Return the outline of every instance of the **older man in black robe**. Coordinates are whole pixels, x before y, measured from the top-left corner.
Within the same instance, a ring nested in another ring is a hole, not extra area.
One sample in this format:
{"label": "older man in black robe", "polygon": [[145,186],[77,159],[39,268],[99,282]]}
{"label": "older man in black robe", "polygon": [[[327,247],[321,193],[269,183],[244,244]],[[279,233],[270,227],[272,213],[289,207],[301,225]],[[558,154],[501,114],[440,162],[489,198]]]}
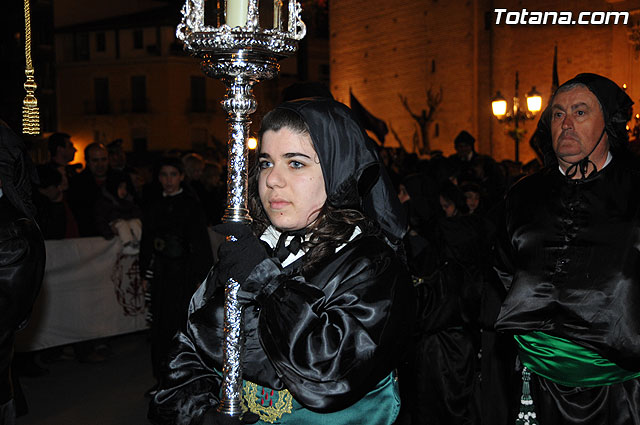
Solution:
{"label": "older man in black robe", "polygon": [[626,149],[628,139],[625,126],[630,117],[632,101],[613,81],[595,74],[580,74],[559,87],[540,120],[537,132],[548,163],[544,169],[520,181],[511,188],[506,199],[505,236],[501,244],[499,273],[508,291],[496,323],[496,330],[514,335],[521,362],[525,367],[524,380],[531,374],[531,393],[536,416],[531,414],[530,400],[524,393],[521,419],[536,419],[540,425],[589,424],[640,424],[640,248],[640,171]]}

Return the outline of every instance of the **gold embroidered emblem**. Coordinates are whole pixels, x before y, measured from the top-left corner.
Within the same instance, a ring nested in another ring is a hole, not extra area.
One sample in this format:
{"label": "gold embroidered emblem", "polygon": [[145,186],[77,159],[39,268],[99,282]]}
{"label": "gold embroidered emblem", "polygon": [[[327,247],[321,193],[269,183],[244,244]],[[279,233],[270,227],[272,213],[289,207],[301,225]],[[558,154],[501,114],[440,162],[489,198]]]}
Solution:
{"label": "gold embroidered emblem", "polygon": [[258,415],[263,422],[273,423],[279,419],[286,413],[291,413],[293,408],[292,401],[292,397],[288,390],[277,391],[261,387],[261,394],[258,394],[258,385],[249,381],[245,381],[244,392],[244,397],[248,410]]}

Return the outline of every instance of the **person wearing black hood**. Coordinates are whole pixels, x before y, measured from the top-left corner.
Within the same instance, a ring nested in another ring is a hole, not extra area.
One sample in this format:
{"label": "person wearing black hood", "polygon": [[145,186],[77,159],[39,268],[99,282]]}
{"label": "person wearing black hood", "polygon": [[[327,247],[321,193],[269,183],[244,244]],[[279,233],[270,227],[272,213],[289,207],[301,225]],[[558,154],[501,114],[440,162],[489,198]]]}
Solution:
{"label": "person wearing black hood", "polygon": [[545,155],[547,167],[513,185],[506,198],[504,226],[497,230],[502,235],[497,270],[508,292],[499,312],[495,326],[497,332],[514,335],[522,368],[523,386],[520,411],[522,420],[536,420],[542,425],[587,424],[640,424],[640,302],[640,171],[625,149],[628,140],[625,125],[630,117],[632,101],[613,81],[595,74],[580,74],[559,87],[538,123],[536,139]]}
{"label": "person wearing black hood", "polygon": [[41,286],[45,267],[45,251],[44,240],[34,219],[36,211],[31,198],[31,182],[38,183],[36,170],[27,153],[22,141],[0,119],[0,424],[11,425],[15,424],[16,408],[14,402],[14,391],[18,385],[12,380],[11,367],[15,332],[25,326]]}
{"label": "person wearing black hood", "polygon": [[[254,220],[252,227],[237,223],[222,223],[215,230],[230,237],[220,247],[220,259],[191,301],[187,327],[175,337],[169,372],[151,404],[149,418],[156,424],[217,424],[222,423],[333,424],[362,423],[393,424],[400,407],[398,384],[393,374],[414,321],[415,296],[408,272],[396,251],[407,227],[394,189],[381,166],[374,145],[369,142],[350,109],[335,100],[314,98],[286,102],[267,114],[262,121],[257,165],[250,176],[249,205]],[[240,283],[238,299],[244,307],[243,404],[248,411],[240,420],[218,413],[222,364],[224,283],[231,276]]]}

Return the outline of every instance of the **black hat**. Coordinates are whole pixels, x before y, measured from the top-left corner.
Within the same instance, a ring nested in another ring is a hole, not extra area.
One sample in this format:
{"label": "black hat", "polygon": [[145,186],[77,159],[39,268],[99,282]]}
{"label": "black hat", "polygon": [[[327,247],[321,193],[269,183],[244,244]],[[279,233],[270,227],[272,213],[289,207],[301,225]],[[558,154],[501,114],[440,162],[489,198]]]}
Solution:
{"label": "black hat", "polygon": [[[596,97],[602,107],[603,116],[610,146],[612,150],[623,148],[628,140],[628,134],[626,128],[626,124],[631,117],[633,101],[629,97],[616,83],[605,77],[591,73],[581,73],[561,85],[555,92],[554,96],[565,87],[574,84],[581,84],[587,87]],[[552,107],[553,103],[551,101],[540,117],[534,138],[544,155],[546,164],[556,161],[552,148],[551,131]]]}
{"label": "black hat", "polygon": [[467,131],[463,130],[458,134],[454,140],[454,145],[463,144],[471,145],[473,146],[475,142],[475,138],[469,133]]}

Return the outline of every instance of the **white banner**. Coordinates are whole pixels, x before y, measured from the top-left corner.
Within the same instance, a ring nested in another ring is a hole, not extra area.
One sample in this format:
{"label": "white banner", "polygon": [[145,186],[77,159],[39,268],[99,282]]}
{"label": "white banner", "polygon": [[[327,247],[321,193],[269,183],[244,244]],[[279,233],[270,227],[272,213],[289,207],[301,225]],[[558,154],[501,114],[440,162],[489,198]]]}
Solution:
{"label": "white banner", "polygon": [[142,330],[146,328],[144,296],[140,281],[137,256],[123,256],[121,240],[116,237],[110,240],[99,237],[45,241],[47,256],[45,274],[41,291],[35,304],[30,321],[26,328],[16,334],[16,351],[31,351],[86,340]]}

